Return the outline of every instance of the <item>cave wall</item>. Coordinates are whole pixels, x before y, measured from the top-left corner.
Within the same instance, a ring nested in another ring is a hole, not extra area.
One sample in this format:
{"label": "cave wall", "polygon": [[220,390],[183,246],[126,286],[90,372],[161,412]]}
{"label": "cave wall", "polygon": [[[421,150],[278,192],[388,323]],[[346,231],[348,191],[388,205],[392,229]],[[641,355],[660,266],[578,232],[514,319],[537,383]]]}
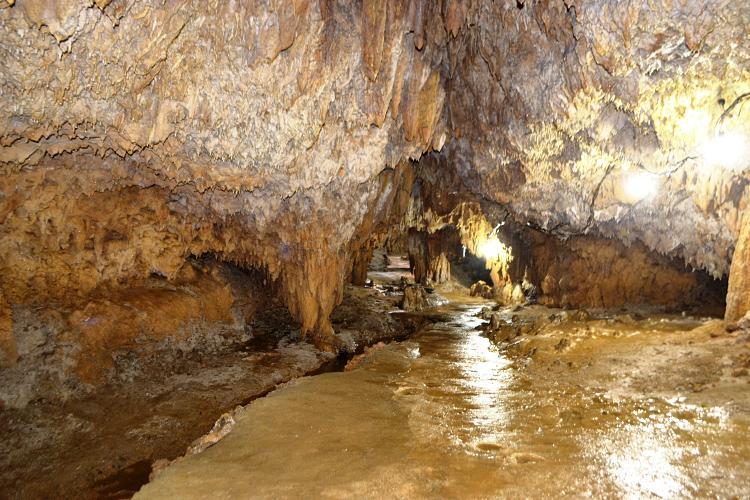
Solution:
{"label": "cave wall", "polygon": [[[449,47],[452,74],[448,82],[448,108],[453,136],[447,151],[466,185],[481,197],[507,205],[520,221],[529,221],[561,237],[580,234],[598,234],[630,244],[638,240],[652,251],[681,258],[689,265],[705,269],[716,278],[727,274],[740,227],[741,190],[748,181],[748,142],[739,145],[736,161],[722,162],[712,142],[718,133],[750,138],[749,105],[739,98],[750,91],[750,39],[747,35],[750,12],[749,2],[695,1],[612,2],[607,0],[567,1],[484,2],[468,1],[457,2],[457,38]],[[623,188],[631,174],[652,176],[658,191],[645,199],[635,198]]]}
{"label": "cave wall", "polygon": [[[416,181],[409,208],[405,212],[401,227],[409,227],[409,253],[416,279],[432,278],[430,265],[439,263],[442,254],[457,258],[457,253],[445,249],[458,249],[463,244],[471,254],[483,257],[491,278],[495,299],[506,304],[524,303],[530,300],[557,307],[590,307],[599,308],[648,305],[674,311],[700,308],[715,315],[724,305],[725,283],[701,269],[691,268],[681,258],[656,252],[638,241],[627,244],[617,239],[608,238],[597,232],[585,235],[571,235],[564,238],[527,220],[518,220],[511,206],[479,197],[462,182],[459,170],[444,154],[432,154],[422,158],[417,166]],[[483,244],[492,233],[508,252],[497,259],[489,259],[482,255]],[[747,261],[738,252],[736,262]]]}
{"label": "cave wall", "polygon": [[202,259],[191,259],[171,281],[156,275],[142,279],[139,283],[90,293],[77,306],[70,303],[16,304],[11,308],[10,339],[0,356],[3,366],[0,372],[0,407],[22,407],[34,400],[60,401],[87,391],[106,382],[126,382],[151,364],[167,371],[175,357],[197,354],[203,356],[246,342],[252,334],[249,324],[256,312],[268,306],[273,285],[262,273],[247,273],[207,257]]}
{"label": "cave wall", "polygon": [[1,347],[9,360],[14,358],[13,311],[16,307],[53,303],[77,308],[93,290],[129,286],[154,272],[174,280],[189,256],[210,253],[240,266],[262,270],[280,283],[280,294],[305,331],[323,338],[331,333],[328,315],[338,301],[363,224],[383,209],[384,188],[378,177],[381,171],[444,144],[447,132],[442,111],[445,93],[442,85],[445,37],[438,8],[427,2],[266,1],[262,2],[22,0],[1,5],[0,26],[5,53],[0,75],[4,83],[0,111],[0,163],[3,173],[0,201]]}
{"label": "cave wall", "polygon": [[540,303],[563,307],[584,307],[605,308],[642,305],[661,306],[669,310],[676,311],[702,306],[722,305],[723,300],[720,283],[716,283],[704,272],[689,270],[683,263],[649,251],[643,244],[637,243],[629,247],[616,240],[579,236],[566,241],[561,241],[553,237],[537,233],[533,235],[531,280],[540,287]]}
{"label": "cave wall", "polygon": [[[123,290],[182,282],[193,257],[206,255],[265,276],[309,336],[326,349],[331,336],[330,312],[341,299],[345,280],[362,281],[372,249],[385,244],[406,248],[406,234],[420,233],[424,274],[438,281],[447,278],[449,251],[460,243],[475,256],[497,223],[533,228],[557,240],[539,244],[504,229],[509,247],[529,248],[510,261],[489,263],[494,282],[515,288],[534,259],[539,287],[550,275],[547,297],[556,302],[619,304],[621,300],[663,300],[701,285],[681,263],[719,278],[731,274],[727,318],[740,317],[748,307],[747,211],[748,155],[727,164],[708,145],[719,135],[750,134],[747,93],[750,79],[750,5],[746,2],[658,0],[654,2],[427,0],[266,0],[254,2],[123,0],[0,0],[0,37],[2,44],[0,119],[0,365],[10,367],[23,365],[30,309],[40,311],[71,344],[115,346],[103,328],[86,334],[74,325],[80,312]],[[654,194],[636,199],[622,187],[634,173],[652,176],[658,186]],[[593,245],[602,244],[612,263],[595,259]],[[564,273],[588,272],[589,276],[561,285]],[[673,278],[672,295],[653,294]],[[225,322],[227,314],[201,316]]]}
{"label": "cave wall", "polygon": [[[737,321],[750,312],[750,211],[746,210],[744,213],[740,233],[732,261],[727,295],[725,317],[727,321]],[[745,197],[750,199],[750,193]]]}

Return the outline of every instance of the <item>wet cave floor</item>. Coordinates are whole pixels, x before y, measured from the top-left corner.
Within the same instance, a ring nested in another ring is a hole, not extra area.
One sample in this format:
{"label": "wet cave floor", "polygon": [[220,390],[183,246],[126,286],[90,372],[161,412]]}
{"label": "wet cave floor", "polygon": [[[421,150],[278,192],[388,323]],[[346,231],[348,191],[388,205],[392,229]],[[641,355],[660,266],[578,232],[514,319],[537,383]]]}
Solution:
{"label": "wet cave floor", "polygon": [[615,496],[619,497],[750,496],[750,386],[747,375],[748,341],[746,334],[725,332],[719,320],[679,316],[624,314],[589,315],[542,308],[500,309],[499,314],[510,324],[534,324],[520,335],[495,343],[479,328],[486,301],[451,295],[449,304],[425,313],[434,321],[409,339],[372,350],[354,370],[298,379],[236,411],[234,428],[216,445],[165,468],[135,496],[139,498],[270,498],[287,497],[362,498]]}
{"label": "wet cave floor", "polygon": [[[299,340],[299,329],[283,307],[263,311],[253,320],[251,340],[230,346],[219,352],[173,352],[168,356],[154,355],[153,360],[130,378],[113,381],[96,390],[63,402],[38,400],[21,409],[0,408],[0,498],[130,498],[148,479],[155,461],[176,459],[210,430],[221,415],[264,395],[279,385],[294,378],[343,368],[348,356],[335,357]],[[344,303],[335,311],[332,320],[336,329],[343,334],[354,353],[382,340],[393,340],[409,334],[419,325],[407,318],[400,322],[389,317],[388,312],[394,310],[399,298],[395,294],[387,296],[375,290],[349,286],[346,290]]]}
{"label": "wet cave floor", "polygon": [[[0,444],[0,498],[128,498],[139,490],[142,497],[402,497],[715,496],[750,495],[750,445],[747,441],[750,419],[750,339],[746,331],[726,332],[722,320],[692,316],[647,314],[643,311],[565,311],[537,306],[501,308],[458,287],[438,290],[448,304],[418,313],[396,313],[403,268],[372,274],[376,288],[347,287],[344,302],[331,317],[339,336],[359,351],[376,344],[343,369],[348,357],[333,358],[300,341],[281,310],[267,310],[253,323],[253,339],[219,354],[188,353],[149,368],[135,378],[63,403],[36,401],[23,410],[0,410],[0,431],[6,438]],[[218,437],[209,430],[225,411],[232,419]],[[192,446],[206,450],[165,466]],[[494,313],[496,328],[489,331],[488,320]]]}

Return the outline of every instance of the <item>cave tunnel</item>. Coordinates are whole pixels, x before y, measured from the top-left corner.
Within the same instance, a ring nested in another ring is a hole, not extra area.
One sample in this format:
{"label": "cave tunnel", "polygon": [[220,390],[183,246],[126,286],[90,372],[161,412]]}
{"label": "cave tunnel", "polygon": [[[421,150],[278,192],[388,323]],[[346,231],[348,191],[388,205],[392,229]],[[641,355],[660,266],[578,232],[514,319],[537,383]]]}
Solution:
{"label": "cave tunnel", "polygon": [[0,498],[375,498],[750,497],[750,2],[711,0],[616,2],[605,0],[279,0],[230,2],[187,0],[0,0]]}

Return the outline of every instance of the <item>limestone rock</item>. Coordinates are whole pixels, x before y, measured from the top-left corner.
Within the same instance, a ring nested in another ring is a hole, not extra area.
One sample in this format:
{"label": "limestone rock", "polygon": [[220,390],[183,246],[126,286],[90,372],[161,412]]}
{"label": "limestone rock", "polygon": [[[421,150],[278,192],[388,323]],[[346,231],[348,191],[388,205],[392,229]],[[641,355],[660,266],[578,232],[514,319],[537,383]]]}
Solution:
{"label": "limestone rock", "polygon": [[486,298],[493,298],[493,292],[492,288],[488,284],[483,281],[479,281],[471,285],[470,292],[470,296],[478,296]]}
{"label": "limestone rock", "polygon": [[729,287],[727,297],[727,303],[725,317],[726,321],[736,321],[746,315],[750,310],[750,215],[745,212],[737,244],[734,251],[729,277]]}
{"label": "limestone rock", "polygon": [[[507,302],[539,301],[556,305],[597,307],[646,302],[672,307],[704,302],[708,275],[719,280],[731,274],[727,319],[739,319],[750,306],[748,296],[748,157],[741,147],[721,148],[728,138],[750,137],[746,82],[750,81],[750,3],[721,1],[583,2],[503,2],[484,0],[368,0],[361,2],[290,0],[255,2],[124,0],[6,0],[0,7],[0,39],[5,49],[0,82],[0,366],[13,370],[38,353],[23,332],[29,309],[50,320],[47,336],[81,348],[80,358],[105,359],[108,351],[131,342],[133,335],[110,332],[129,309],[121,298],[157,278],[174,287],[189,282],[190,259],[206,257],[261,275],[300,323],[303,335],[327,349],[336,349],[330,318],[347,280],[363,283],[374,247],[397,244],[408,252],[417,282],[446,281],[462,248],[478,257],[490,234],[503,242],[503,255],[486,260],[495,294]],[[207,320],[230,321],[227,295],[209,282],[205,291],[196,287]],[[144,330],[159,338],[166,320]],[[86,322],[106,309],[109,316],[94,325]]]}
{"label": "limestone rock", "polygon": [[[0,282],[7,304],[84,302],[92,289],[136,282],[153,272],[173,279],[189,255],[211,254],[244,267],[267,271],[306,333],[330,336],[329,313],[340,299],[351,256],[362,242],[356,233],[389,210],[386,191],[399,192],[380,172],[431,149],[436,135],[444,135],[443,90],[440,72],[444,51],[441,39],[425,39],[416,47],[408,28],[415,21],[394,2],[340,3],[276,0],[262,3],[184,2],[178,6],[159,2],[97,2],[95,9],[80,1],[27,0],[0,11],[0,35],[4,46],[13,48],[0,73],[5,88],[0,109],[0,159],[5,174],[0,182],[0,218],[3,222],[0,250]],[[427,5],[420,20],[443,24]],[[13,358],[12,349],[2,341],[6,358]]]}
{"label": "limestone rock", "polygon": [[404,296],[401,304],[401,308],[406,311],[421,311],[429,307],[429,305],[426,291],[420,284],[413,284],[411,285],[407,285],[404,289]]}
{"label": "limestone rock", "polygon": [[[508,206],[515,217],[561,237],[583,234],[598,234],[630,244],[641,242],[650,250],[680,258],[693,267],[704,269],[717,278],[728,273],[733,244],[738,233],[741,188],[750,157],[740,149],[722,165],[714,146],[718,129],[737,136],[750,137],[749,107],[724,114],[734,100],[745,93],[750,72],[750,40],[746,35],[750,6],[747,2],[675,2],[666,0],[638,3],[593,0],[584,2],[527,2],[519,8],[512,2],[461,2],[472,25],[457,32],[462,43],[449,44],[453,76],[448,97],[455,139],[448,144],[449,162],[455,162],[465,184],[482,197]],[[655,189],[642,194],[629,192],[630,178],[639,175],[653,183]]]}

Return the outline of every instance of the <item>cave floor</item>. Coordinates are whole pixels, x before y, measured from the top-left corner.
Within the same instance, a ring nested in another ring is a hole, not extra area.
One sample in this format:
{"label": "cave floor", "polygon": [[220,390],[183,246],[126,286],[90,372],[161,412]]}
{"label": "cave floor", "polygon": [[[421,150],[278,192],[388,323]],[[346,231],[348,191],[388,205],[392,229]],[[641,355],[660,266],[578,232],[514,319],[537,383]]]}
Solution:
{"label": "cave floor", "polygon": [[[0,408],[0,498],[128,498],[147,482],[154,460],[173,459],[183,454],[191,443],[205,434],[222,414],[265,394],[283,382],[303,375],[342,368],[345,361],[318,350],[311,344],[299,341],[299,332],[286,311],[272,309],[261,314],[253,324],[253,337],[249,342],[233,346],[219,353],[189,352],[148,365],[131,379],[113,382],[89,394],[71,399],[66,402],[35,401],[23,409]],[[347,287],[344,303],[335,311],[331,320],[354,350],[376,342],[405,335],[403,325],[389,319],[387,313],[395,308],[398,296],[385,296],[372,289]]]}
{"label": "cave floor", "polygon": [[298,379],[236,411],[233,430],[213,447],[168,466],[137,494],[138,498],[240,498],[253,497],[404,498],[612,496],[620,497],[749,496],[750,476],[750,386],[747,375],[748,333],[726,333],[718,320],[659,315],[610,314],[593,319],[534,306],[520,310],[500,309],[500,314],[517,323],[535,324],[510,341],[495,344],[477,327],[484,322],[477,316],[488,303],[475,299],[453,297],[452,303],[428,314],[438,319],[408,339],[373,350],[354,370]]}

